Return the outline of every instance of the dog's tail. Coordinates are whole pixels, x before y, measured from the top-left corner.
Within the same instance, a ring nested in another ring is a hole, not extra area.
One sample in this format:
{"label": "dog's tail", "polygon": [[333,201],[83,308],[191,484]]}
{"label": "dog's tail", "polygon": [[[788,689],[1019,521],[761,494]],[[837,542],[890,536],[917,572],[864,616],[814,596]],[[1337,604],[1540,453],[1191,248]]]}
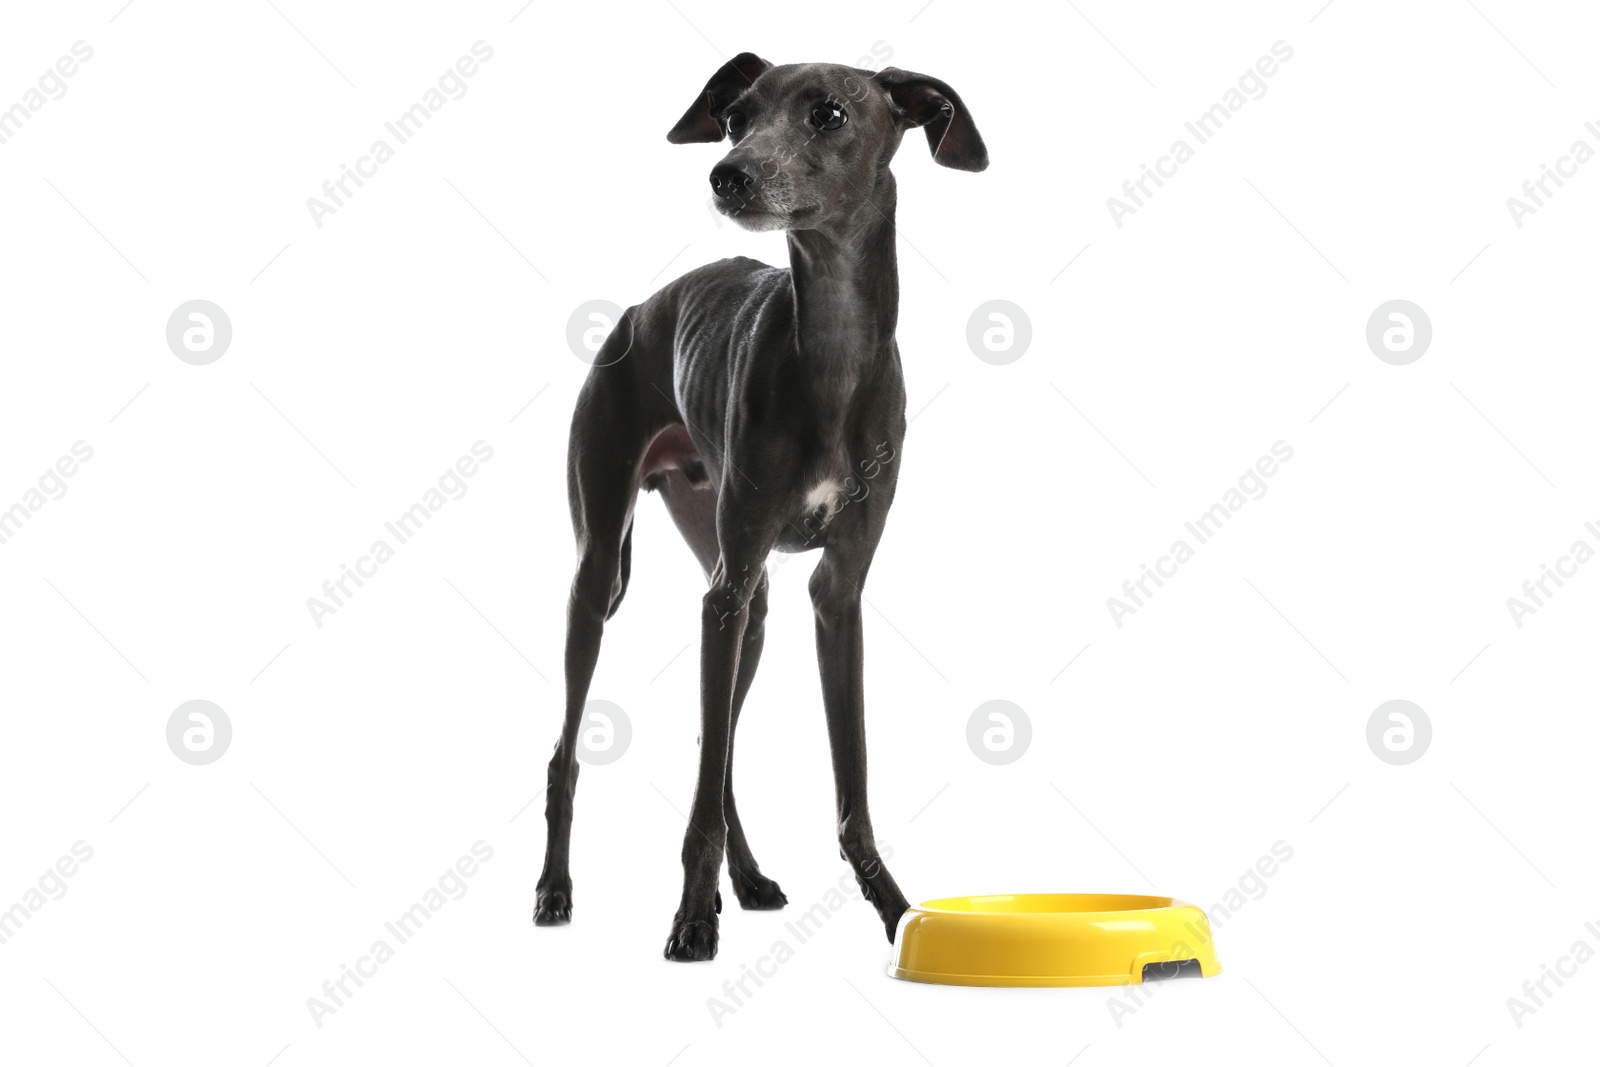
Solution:
{"label": "dog's tail", "polygon": [[619,566],[619,582],[612,598],[605,618],[608,622],[616,613],[626,593],[629,581],[631,568],[631,546],[633,526],[631,517],[621,546]]}

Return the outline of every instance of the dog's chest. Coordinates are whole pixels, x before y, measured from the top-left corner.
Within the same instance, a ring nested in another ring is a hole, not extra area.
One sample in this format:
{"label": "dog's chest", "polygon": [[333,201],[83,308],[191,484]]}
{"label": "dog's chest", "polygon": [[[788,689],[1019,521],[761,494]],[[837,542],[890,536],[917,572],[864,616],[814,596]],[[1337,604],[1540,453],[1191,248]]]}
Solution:
{"label": "dog's chest", "polygon": [[803,506],[806,513],[813,512],[824,506],[829,504],[842,488],[841,484],[837,479],[830,476],[819,481],[809,490],[804,499]]}
{"label": "dog's chest", "polygon": [[797,502],[795,514],[786,527],[784,536],[780,539],[790,551],[818,547],[824,543],[824,536],[839,513],[849,503],[848,486],[841,476],[825,475],[817,478]]}

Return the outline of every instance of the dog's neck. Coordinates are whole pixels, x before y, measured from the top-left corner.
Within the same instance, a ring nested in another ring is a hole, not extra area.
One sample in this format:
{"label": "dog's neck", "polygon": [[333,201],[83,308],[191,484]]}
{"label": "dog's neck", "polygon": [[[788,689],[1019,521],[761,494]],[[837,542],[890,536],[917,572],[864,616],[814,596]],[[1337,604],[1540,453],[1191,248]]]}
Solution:
{"label": "dog's neck", "polygon": [[895,216],[896,194],[893,178],[885,169],[872,193],[851,216],[816,229],[791,230],[787,233],[796,316],[797,345],[802,356],[832,377],[856,381],[863,371],[889,356],[897,324],[898,304]]}

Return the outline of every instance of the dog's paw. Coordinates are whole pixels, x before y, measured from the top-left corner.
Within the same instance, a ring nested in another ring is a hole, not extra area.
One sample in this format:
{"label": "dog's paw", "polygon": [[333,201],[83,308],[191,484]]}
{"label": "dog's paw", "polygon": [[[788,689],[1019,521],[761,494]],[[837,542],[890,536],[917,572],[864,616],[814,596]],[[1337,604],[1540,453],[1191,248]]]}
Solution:
{"label": "dog's paw", "polygon": [[787,898],[776,881],[759,874],[748,874],[741,872],[733,876],[732,880],[735,894],[742,908],[746,910],[779,910],[787,904]]}
{"label": "dog's paw", "polygon": [[533,918],[535,924],[541,926],[562,925],[571,922],[571,889],[543,888],[538,890]]}
{"label": "dog's paw", "polygon": [[708,961],[716,957],[718,934],[714,923],[701,920],[677,921],[662,954],[666,959],[680,962],[691,961]]}

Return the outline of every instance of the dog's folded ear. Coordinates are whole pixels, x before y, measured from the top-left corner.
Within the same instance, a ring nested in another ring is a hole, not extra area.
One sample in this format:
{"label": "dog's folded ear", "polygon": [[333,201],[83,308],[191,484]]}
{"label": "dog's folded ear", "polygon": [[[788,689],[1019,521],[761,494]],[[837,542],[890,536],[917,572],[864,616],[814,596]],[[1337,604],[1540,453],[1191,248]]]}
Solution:
{"label": "dog's folded ear", "polygon": [[711,77],[695,102],[666,136],[670,143],[677,144],[718,142],[724,138],[722,115],[727,106],[764,72],[772,67],[771,63],[749,52],[745,52],[728,61]]}
{"label": "dog's folded ear", "polygon": [[940,165],[967,171],[983,171],[988,165],[987,150],[970,114],[958,95],[949,85],[935,78],[887,66],[872,79],[887,91],[897,117],[904,127],[923,127],[934,159]]}

